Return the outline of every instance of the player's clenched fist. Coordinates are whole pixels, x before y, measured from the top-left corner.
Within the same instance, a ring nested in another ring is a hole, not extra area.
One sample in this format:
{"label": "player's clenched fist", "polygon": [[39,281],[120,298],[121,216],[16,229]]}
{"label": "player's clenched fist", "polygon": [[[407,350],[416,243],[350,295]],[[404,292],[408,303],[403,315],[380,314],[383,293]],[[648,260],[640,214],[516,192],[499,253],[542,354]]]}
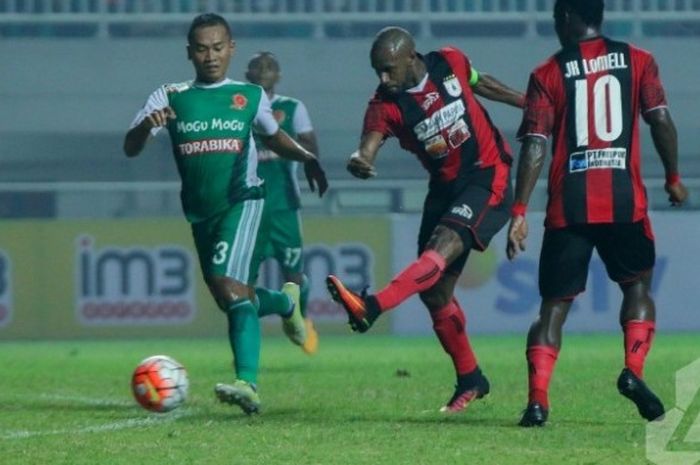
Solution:
{"label": "player's clenched fist", "polygon": [[177,118],[174,110],[168,106],[160,110],[156,110],[148,115],[143,121],[143,125],[149,130],[155,127],[163,127],[167,125],[168,120]]}
{"label": "player's clenched fist", "polygon": [[678,180],[678,181],[671,183],[667,182],[665,185],[665,190],[669,195],[668,199],[672,206],[679,206],[683,204],[688,197],[688,193],[686,188],[682,182]]}
{"label": "player's clenched fist", "polygon": [[347,165],[347,170],[354,176],[361,179],[365,179],[376,176],[376,172],[373,165],[361,157],[357,151],[351,155]]}

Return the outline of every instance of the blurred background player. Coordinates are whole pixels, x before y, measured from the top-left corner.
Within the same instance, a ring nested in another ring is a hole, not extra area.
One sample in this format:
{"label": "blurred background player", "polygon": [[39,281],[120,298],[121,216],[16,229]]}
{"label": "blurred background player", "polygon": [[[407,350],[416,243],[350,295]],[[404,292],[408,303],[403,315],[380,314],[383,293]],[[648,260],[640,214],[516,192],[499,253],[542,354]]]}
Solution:
{"label": "blurred background player", "polygon": [[138,113],[125,137],[124,150],[129,158],[141,152],[150,137],[166,127],[170,136],[174,156],[182,182],[181,197],[184,214],[190,223],[204,278],[216,302],[228,318],[228,336],[233,353],[236,379],[233,384],[217,384],[215,392],[220,401],[237,405],[249,414],[259,411],[260,401],[256,388],[260,349],[258,306],[267,314],[276,313],[283,317],[285,332],[294,343],[302,345],[306,338],[303,318],[300,311],[298,285],[286,282],[281,293],[253,287],[257,277],[260,255],[255,249],[264,203],[263,183],[256,175],[257,155],[252,134],[253,129],[259,132],[265,143],[280,155],[312,165],[306,172],[312,182],[326,182],[315,156],[292,139],[280,128],[273,116],[268,98],[259,86],[234,81],[226,77],[235,46],[228,23],[218,14],[203,14],[192,20],[188,35],[187,54],[195,69],[195,81],[164,85],[151,94],[144,106]]}
{"label": "blurred background player", "polygon": [[507,254],[511,260],[524,246],[528,231],[525,210],[544,160],[547,139],[552,136],[552,161],[549,173],[549,197],[539,269],[539,286],[542,299],[539,317],[530,328],[527,343],[527,359],[529,367],[529,401],[519,425],[527,427],[544,425],[549,415],[548,386],[561,345],[562,328],[575,296],[585,289],[590,260],[594,247],[605,264],[610,279],[618,283],[623,293],[620,321],[624,332],[625,366],[616,382],[619,392],[634,402],[641,416],[651,421],[664,414],[663,404],[642,380],[645,358],[651,347],[655,329],[655,307],[650,292],[655,256],[654,240],[647,212],[647,200],[640,169],[639,115],[650,125],[652,139],[664,166],[666,177],[665,188],[672,203],[679,206],[688,195],[679,177],[676,130],[668,109],[656,62],[650,53],[627,43],[610,40],[599,33],[603,15],[603,0],[557,0],[554,7],[555,27],[562,49],[533,71],[528,85],[526,108],[518,136],[523,142],[517,176],[515,200],[508,238]]}
{"label": "blurred background player", "polygon": [[[309,293],[309,282],[303,271],[303,245],[301,220],[299,211],[301,206],[297,174],[298,163],[280,157],[273,151],[267,147],[261,137],[256,137],[256,145],[258,149],[258,174],[265,182],[266,195],[261,228],[267,230],[263,236],[267,239],[263,245],[263,259],[272,257],[279,263],[284,281],[297,283],[300,287],[301,313],[305,317],[306,341],[301,347],[308,354],[314,354],[318,347],[318,336],[312,321],[306,311]],[[264,51],[254,55],[249,62],[246,77],[249,81],[262,87],[270,101],[274,116],[281,128],[305,148],[318,157],[318,144],[306,106],[299,100],[289,97],[275,94],[275,87],[281,76],[279,62],[271,52]],[[318,191],[320,197],[327,189],[326,179],[319,180]],[[315,186],[310,183],[310,189],[314,190]]]}
{"label": "blurred background player", "polygon": [[523,95],[507,87],[488,75],[478,73],[460,50],[448,47],[423,55],[416,52],[413,37],[405,29],[390,27],[379,32],[372,45],[371,64],[381,82],[366,111],[359,149],[349,158],[348,169],[353,176],[364,179],[375,176],[374,161],[381,146],[388,137],[397,136],[402,147],[416,154],[430,175],[429,190],[425,202],[418,240],[419,258],[394,277],[390,284],[374,295],[359,295],[346,288],[336,276],[328,275],[327,284],[332,297],[346,309],[353,330],[366,332],[380,314],[394,308],[417,292],[430,313],[434,330],[444,349],[452,358],[457,377],[455,393],[441,411],[454,412],[462,410],[473,400],[489,394],[489,382],[480,370],[466,334],[464,313],[453,294],[455,284],[472,249],[484,251],[492,238],[507,223],[512,200],[510,181],[511,152],[507,144],[474,94],[518,107],[522,107]]}

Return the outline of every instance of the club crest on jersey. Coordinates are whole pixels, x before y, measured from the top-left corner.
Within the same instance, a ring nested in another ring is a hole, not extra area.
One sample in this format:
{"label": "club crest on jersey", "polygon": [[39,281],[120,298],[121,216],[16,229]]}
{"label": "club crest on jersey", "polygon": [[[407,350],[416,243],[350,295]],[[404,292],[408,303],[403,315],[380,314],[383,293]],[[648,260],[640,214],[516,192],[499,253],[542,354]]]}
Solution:
{"label": "club crest on jersey", "polygon": [[443,84],[448,94],[453,97],[458,97],[462,94],[462,89],[458,79],[454,74],[449,74],[444,80]]}
{"label": "club crest on jersey", "polygon": [[248,100],[243,94],[238,93],[234,95],[233,94],[232,100],[231,109],[240,110],[244,109],[246,107]]}
{"label": "club crest on jersey", "polygon": [[273,116],[278,123],[279,124],[281,124],[285,121],[286,117],[286,113],[282,110],[274,110],[273,112]]}

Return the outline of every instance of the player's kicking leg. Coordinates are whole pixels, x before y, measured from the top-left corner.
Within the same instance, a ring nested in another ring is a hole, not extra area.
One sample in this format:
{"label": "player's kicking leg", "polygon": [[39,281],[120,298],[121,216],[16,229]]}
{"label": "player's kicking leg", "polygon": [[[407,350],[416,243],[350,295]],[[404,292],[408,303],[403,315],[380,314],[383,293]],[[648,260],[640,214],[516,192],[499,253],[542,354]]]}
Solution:
{"label": "player's kicking leg", "polygon": [[460,239],[453,231],[443,228],[435,233],[439,236],[449,236],[445,241],[455,241],[454,249],[460,251],[455,255],[430,249],[425,251],[412,263],[396,276],[392,280],[387,286],[375,295],[359,294],[346,287],[336,276],[330,275],[326,278],[327,288],[333,300],[342,305],[348,316],[351,329],[357,332],[364,333],[371,327],[381,313],[391,310],[413,295],[426,291],[436,284],[442,277],[448,263],[461,253],[463,247]]}

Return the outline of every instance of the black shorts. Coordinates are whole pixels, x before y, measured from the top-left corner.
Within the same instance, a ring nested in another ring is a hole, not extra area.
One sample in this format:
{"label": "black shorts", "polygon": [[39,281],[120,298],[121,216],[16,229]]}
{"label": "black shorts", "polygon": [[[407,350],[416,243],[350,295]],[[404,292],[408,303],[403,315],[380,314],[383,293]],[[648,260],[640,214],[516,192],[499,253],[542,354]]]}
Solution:
{"label": "black shorts", "polygon": [[510,209],[512,205],[512,190],[509,182],[504,196],[500,204],[494,205],[489,205],[493,192],[479,185],[468,185],[454,195],[439,189],[430,189],[425,200],[418,240],[418,251],[419,255],[423,252],[435,229],[439,224],[456,232],[464,242],[465,250],[451,265],[447,267],[446,272],[457,275],[461,274],[471,249],[482,251],[486,249],[494,235],[503,227],[510,218]]}
{"label": "black shorts", "polygon": [[539,265],[539,285],[540,295],[544,298],[572,298],[585,290],[590,260],[594,247],[604,263],[610,280],[620,283],[634,281],[644,272],[653,268],[655,261],[655,243],[648,218],[635,223],[595,224],[584,224],[545,230]]}

